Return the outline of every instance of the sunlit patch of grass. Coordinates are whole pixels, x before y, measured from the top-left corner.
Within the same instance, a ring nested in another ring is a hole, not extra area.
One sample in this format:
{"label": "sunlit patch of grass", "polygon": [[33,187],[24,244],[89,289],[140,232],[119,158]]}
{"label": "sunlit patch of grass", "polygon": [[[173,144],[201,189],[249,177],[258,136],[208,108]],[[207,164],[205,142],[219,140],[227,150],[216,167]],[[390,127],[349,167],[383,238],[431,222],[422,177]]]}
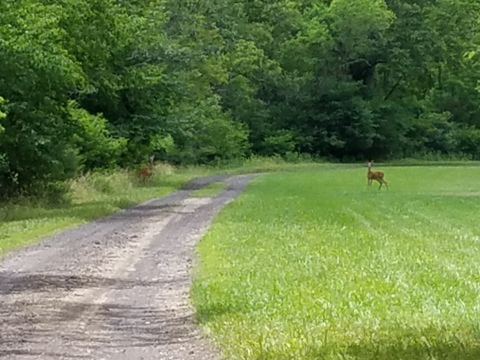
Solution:
{"label": "sunlit patch of grass", "polygon": [[355,169],[337,170],[326,168],[316,171],[269,174],[256,179],[242,196],[222,211],[198,247],[200,263],[196,269],[192,297],[198,320],[219,346],[226,359],[357,359],[361,360],[480,359],[480,230],[478,226],[480,179],[480,167],[382,167],[391,190],[367,189],[366,168]]}
{"label": "sunlit patch of grass", "polygon": [[226,184],[223,182],[214,182],[210,184],[209,184],[202,188],[194,191],[191,194],[191,196],[198,197],[210,197],[214,196],[218,194],[224,190]]}

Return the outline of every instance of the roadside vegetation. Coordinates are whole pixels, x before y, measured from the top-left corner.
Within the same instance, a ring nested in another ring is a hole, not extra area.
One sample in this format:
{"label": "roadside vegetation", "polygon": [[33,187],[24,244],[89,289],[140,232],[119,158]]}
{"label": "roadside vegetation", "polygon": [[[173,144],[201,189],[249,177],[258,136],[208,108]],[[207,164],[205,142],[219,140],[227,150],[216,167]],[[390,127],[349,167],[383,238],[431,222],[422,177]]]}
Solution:
{"label": "roadside vegetation", "polygon": [[[236,174],[245,173],[303,169],[320,165],[320,163],[310,162],[288,163],[280,158],[265,158],[253,157],[248,160],[231,164],[227,166],[199,166],[177,167],[166,164],[158,164],[154,167],[152,176],[144,183],[140,182],[136,172],[124,170],[91,173],[76,178],[62,184],[58,192],[50,192],[47,197],[18,197],[13,200],[0,204],[0,255],[13,248],[33,242],[44,236],[111,214],[149,199],[162,196],[179,189],[190,180],[196,177],[225,173]],[[201,189],[192,192],[192,196],[214,196],[225,188],[223,183],[214,183]]]}
{"label": "roadside vegetation", "polygon": [[479,335],[479,273],[480,231],[478,227],[478,214],[480,210],[480,167],[472,162],[472,166],[452,167],[417,166],[385,167],[376,166],[373,170],[383,170],[391,190],[377,190],[378,183],[367,189],[365,166],[342,168],[326,167],[321,169],[269,174],[255,179],[241,196],[222,211],[198,247],[199,263],[196,269],[192,296],[198,321],[221,349],[226,359],[276,359],[317,359],[396,360],[413,359],[471,360],[480,358]]}

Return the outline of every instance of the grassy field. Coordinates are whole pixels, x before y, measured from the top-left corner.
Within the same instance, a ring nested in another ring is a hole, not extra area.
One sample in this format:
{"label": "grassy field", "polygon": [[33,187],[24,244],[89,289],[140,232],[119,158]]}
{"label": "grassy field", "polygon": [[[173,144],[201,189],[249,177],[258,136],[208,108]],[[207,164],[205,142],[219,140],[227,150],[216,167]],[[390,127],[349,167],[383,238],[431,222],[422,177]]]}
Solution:
{"label": "grassy field", "polygon": [[196,268],[192,299],[197,311],[197,319],[223,352],[226,359],[297,359],[419,360],[427,359],[480,360],[480,225],[480,167],[383,167],[391,190],[366,189],[365,167],[335,170],[331,167],[319,170],[265,175],[255,180],[244,194],[222,211],[198,247],[200,265]]}
{"label": "grassy field", "polygon": [[[44,236],[117,212],[122,209],[142,202],[149,199],[165,195],[178,189],[191,179],[196,177],[222,173],[236,174],[250,172],[302,169],[318,165],[311,162],[295,163],[287,163],[279,158],[252,158],[242,162],[219,167],[185,167],[177,168],[164,164],[157,164],[152,178],[145,184],[139,184],[133,173],[121,170],[109,174],[101,173],[91,174],[74,179],[67,184],[69,189],[67,195],[68,201],[63,204],[52,204],[36,199],[17,199],[13,202],[0,204],[0,257],[11,249],[31,243]],[[211,196],[221,191],[223,184],[217,183],[194,192],[193,196]]]}

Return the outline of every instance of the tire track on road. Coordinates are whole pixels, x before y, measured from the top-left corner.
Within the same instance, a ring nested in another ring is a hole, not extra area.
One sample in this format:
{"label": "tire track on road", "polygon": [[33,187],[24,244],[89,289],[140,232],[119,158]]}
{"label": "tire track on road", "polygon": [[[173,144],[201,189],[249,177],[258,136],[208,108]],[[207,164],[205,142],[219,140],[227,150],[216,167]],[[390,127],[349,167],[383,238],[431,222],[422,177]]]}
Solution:
{"label": "tire track on road", "polygon": [[[0,358],[15,360],[49,359],[111,359],[126,360],[155,359],[202,360],[219,358],[208,342],[203,339],[193,321],[193,310],[189,305],[190,271],[194,246],[203,235],[218,212],[238,195],[255,175],[201,179],[182,190],[163,198],[156,199],[113,215],[62,233],[30,247],[12,252],[0,264]],[[227,189],[212,198],[190,198],[190,191],[218,180],[227,182]]]}

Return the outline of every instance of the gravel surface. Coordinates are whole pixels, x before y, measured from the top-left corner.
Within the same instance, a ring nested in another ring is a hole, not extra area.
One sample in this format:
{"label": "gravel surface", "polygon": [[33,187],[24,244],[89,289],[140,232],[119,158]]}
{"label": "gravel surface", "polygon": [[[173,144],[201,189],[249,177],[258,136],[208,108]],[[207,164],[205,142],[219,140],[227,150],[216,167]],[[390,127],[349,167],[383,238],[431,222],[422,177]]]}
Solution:
{"label": "gravel surface", "polygon": [[[202,337],[193,321],[193,311],[189,303],[190,273],[194,246],[208,228],[212,220],[224,205],[235,198],[255,175],[233,177],[219,176],[197,179],[191,182],[180,191],[59,234],[29,247],[11,252],[0,263],[0,358],[12,360],[53,359],[136,360],[163,359],[194,360],[219,359],[218,355],[208,341]],[[190,198],[190,192],[214,181],[226,181],[226,190],[211,198]]]}

